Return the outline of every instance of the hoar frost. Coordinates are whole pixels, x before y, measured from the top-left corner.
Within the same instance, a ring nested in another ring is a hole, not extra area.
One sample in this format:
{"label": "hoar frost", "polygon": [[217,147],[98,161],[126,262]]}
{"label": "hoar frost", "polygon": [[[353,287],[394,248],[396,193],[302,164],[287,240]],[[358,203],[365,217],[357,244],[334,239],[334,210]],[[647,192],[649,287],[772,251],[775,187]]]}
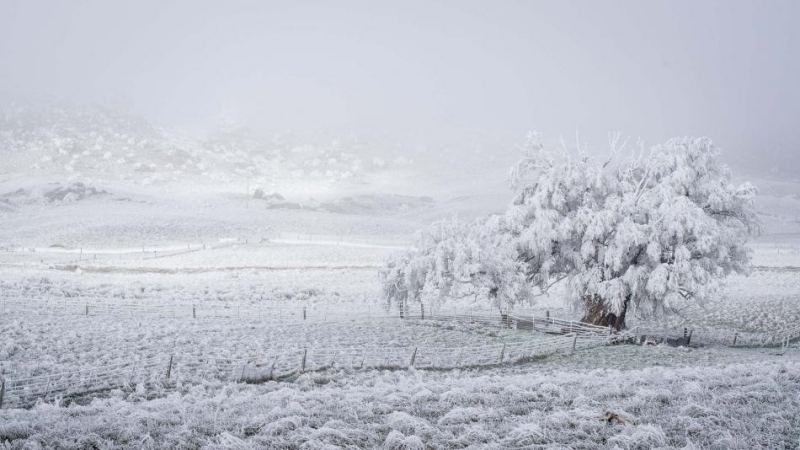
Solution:
{"label": "hoar frost", "polygon": [[414,249],[389,261],[381,274],[386,301],[406,311],[410,303],[429,304],[455,297],[472,296],[494,303],[501,311],[530,300],[536,292],[545,292],[554,284],[564,280],[569,300],[584,312],[583,321],[622,329],[629,310],[656,314],[664,312],[683,301],[702,301],[718,291],[721,279],[731,273],[747,272],[751,258],[745,240],[759,229],[752,203],[756,190],[751,184],[733,185],[729,170],[719,162],[719,150],[706,138],[676,138],[634,157],[622,158],[618,138],[611,141],[611,158],[599,162],[585,155],[559,157],[546,149],[535,135],[530,136],[526,154],[512,170],[517,196],[504,214],[466,224],[453,221],[441,222],[422,232]]}

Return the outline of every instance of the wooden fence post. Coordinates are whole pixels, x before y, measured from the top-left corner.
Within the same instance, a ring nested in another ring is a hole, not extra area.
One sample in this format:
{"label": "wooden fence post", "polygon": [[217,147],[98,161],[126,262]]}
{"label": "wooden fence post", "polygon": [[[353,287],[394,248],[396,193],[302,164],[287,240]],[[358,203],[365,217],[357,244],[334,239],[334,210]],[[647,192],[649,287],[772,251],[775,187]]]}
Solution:
{"label": "wooden fence post", "polygon": [[738,336],[738,332],[735,332],[733,341],[732,346],[735,346],[737,341]]}
{"label": "wooden fence post", "polygon": [[307,350],[307,348],[305,348],[303,354],[301,364],[301,368],[300,372],[303,373],[304,373],[306,364]]}
{"label": "wooden fence post", "polygon": [[415,347],[411,356],[409,366],[411,368],[413,368],[415,363],[415,360],[417,352],[417,347]]}
{"label": "wooden fence post", "polygon": [[88,316],[89,308],[88,302],[85,306],[85,315]]}
{"label": "wooden fence post", "polygon": [[166,373],[166,379],[169,380],[171,375],[171,370],[173,362],[173,356],[171,353],[168,363],[168,365]]}
{"label": "wooden fence post", "polygon": [[192,309],[193,320],[194,319],[196,319],[196,305],[193,304]]}
{"label": "wooden fence post", "polygon": [[50,392],[50,388],[52,381],[52,377],[48,377],[47,386],[46,384],[45,393],[44,398],[45,396],[45,398],[49,396]]}
{"label": "wooden fence post", "polygon": [[247,362],[244,362],[242,366],[242,368],[239,381],[241,381],[240,382],[244,380],[245,370],[246,370]]}
{"label": "wooden fence post", "polygon": [[2,408],[5,390],[5,378],[1,376],[0,377],[0,408]]}
{"label": "wooden fence post", "polygon": [[130,375],[129,385],[133,385],[134,377],[135,379],[136,369],[136,363],[135,361],[132,367],[131,376]]}
{"label": "wooden fence post", "polygon": [[503,362],[506,345],[506,343],[503,343],[503,346],[502,346],[499,358],[498,363],[502,363]]}
{"label": "wooden fence post", "polygon": [[303,310],[303,320],[306,320],[306,308],[304,305]]}
{"label": "wooden fence post", "polygon": [[576,348],[577,339],[578,335],[577,333],[574,333],[574,335],[573,339],[571,352],[574,353]]}
{"label": "wooden fence post", "polygon": [[277,362],[278,356],[279,355],[276,355],[271,366],[269,374],[269,378],[270,380],[274,379],[273,376],[275,367]]}
{"label": "wooden fence post", "polygon": [[693,333],[693,329],[691,330],[690,330],[688,335],[686,339],[686,345],[689,346],[690,344]]}
{"label": "wooden fence post", "polygon": [[330,367],[333,368],[335,363],[335,358],[337,354],[335,350],[334,350],[332,355],[331,358],[330,363]]}

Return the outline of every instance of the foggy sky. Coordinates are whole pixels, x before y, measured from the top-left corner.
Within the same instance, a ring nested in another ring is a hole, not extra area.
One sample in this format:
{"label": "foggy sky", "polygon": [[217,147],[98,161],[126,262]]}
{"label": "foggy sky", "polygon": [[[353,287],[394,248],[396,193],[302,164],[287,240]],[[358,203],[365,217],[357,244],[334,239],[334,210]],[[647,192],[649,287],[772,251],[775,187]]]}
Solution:
{"label": "foggy sky", "polygon": [[675,135],[707,135],[733,155],[768,165],[800,164],[800,95],[797,88],[800,77],[800,1],[588,1],[584,2],[462,1],[268,2],[223,1],[60,1],[0,0],[0,96],[6,100],[44,97],[122,105],[157,121],[178,124],[210,124],[224,116],[257,128],[323,129],[437,136],[457,135],[465,130],[520,137],[533,128],[549,136],[581,134],[587,141],[604,144],[607,132],[618,130],[653,143]]}

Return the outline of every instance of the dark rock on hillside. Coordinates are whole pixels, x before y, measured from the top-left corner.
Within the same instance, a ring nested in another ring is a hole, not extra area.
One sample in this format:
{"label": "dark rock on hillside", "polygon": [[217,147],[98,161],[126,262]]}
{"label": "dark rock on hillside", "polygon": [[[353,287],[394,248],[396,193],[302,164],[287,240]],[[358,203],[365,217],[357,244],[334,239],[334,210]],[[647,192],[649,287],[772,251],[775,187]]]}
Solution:
{"label": "dark rock on hillside", "polygon": [[66,201],[75,201],[84,199],[90,197],[109,194],[106,191],[97,189],[91,186],[88,186],[81,182],[76,182],[66,186],[60,186],[54,189],[44,192],[44,198],[51,202]]}

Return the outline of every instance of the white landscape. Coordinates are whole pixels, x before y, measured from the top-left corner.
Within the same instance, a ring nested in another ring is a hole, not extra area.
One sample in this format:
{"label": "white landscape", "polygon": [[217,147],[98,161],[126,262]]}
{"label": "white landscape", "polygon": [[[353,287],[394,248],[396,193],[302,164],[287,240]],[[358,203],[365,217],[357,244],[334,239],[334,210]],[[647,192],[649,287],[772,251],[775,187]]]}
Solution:
{"label": "white landscape", "polygon": [[[794,4],[733,2],[723,15],[714,2],[486,3],[300,5],[240,2],[158,3],[8,1],[0,8],[0,449],[358,449],[799,449],[800,439],[800,139],[793,120],[800,111],[792,75],[800,75]],[[630,75],[612,81],[602,74],[643,66],[654,79]],[[508,50],[545,52],[527,64]],[[593,89],[586,101],[571,96],[585,84]],[[642,99],[656,100],[662,112],[652,115]],[[651,66],[652,46],[668,57]],[[763,53],[752,50],[755,41],[775,44]],[[608,58],[594,74],[596,54]],[[714,100],[687,92],[704,88]],[[759,76],[742,72],[758,62]],[[701,45],[707,31],[720,39]],[[594,38],[612,29],[610,41]]]}

